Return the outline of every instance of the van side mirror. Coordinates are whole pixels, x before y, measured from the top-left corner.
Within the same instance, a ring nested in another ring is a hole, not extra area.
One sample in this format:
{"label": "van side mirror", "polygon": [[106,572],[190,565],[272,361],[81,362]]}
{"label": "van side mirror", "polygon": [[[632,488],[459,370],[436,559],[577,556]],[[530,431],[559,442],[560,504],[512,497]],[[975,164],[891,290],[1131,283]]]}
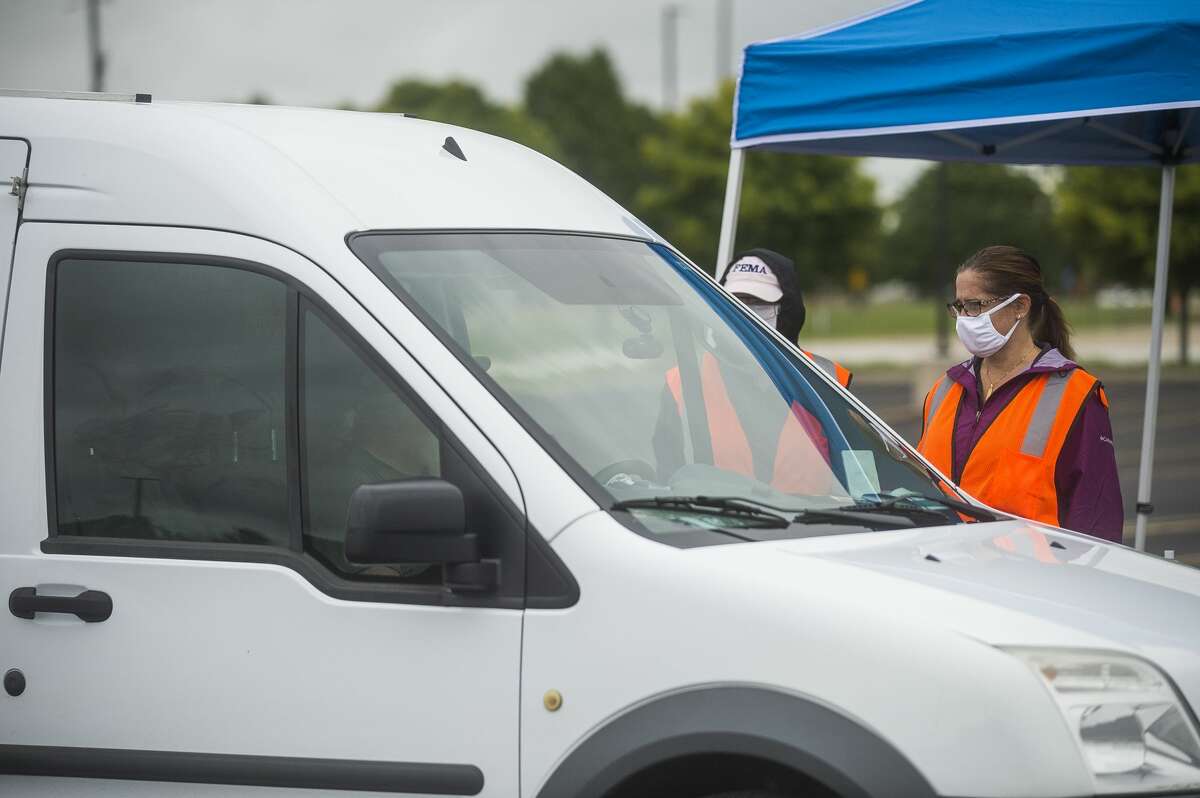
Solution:
{"label": "van side mirror", "polygon": [[346,559],[353,563],[386,565],[420,563],[446,565],[447,585],[455,590],[477,592],[493,589],[498,582],[498,562],[483,561],[477,537],[466,532],[464,499],[458,487],[444,480],[428,478],[410,479],[361,485],[352,493],[349,504],[345,549]]}

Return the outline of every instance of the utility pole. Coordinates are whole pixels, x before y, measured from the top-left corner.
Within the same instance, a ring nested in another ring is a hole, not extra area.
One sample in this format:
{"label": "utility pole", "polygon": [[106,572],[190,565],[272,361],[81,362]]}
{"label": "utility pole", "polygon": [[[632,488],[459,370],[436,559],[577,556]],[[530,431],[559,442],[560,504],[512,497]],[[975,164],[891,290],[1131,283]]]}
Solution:
{"label": "utility pole", "polygon": [[732,76],[733,69],[731,62],[733,18],[733,0],[717,0],[716,9],[716,48],[715,57],[716,81],[719,88],[723,81]]}
{"label": "utility pole", "polygon": [[1179,323],[1179,357],[1180,365],[1187,366],[1189,362],[1190,317],[1189,308],[1193,278],[1185,270],[1179,270],[1183,273],[1179,281],[1179,291],[1181,299]]}
{"label": "utility pole", "polygon": [[938,240],[936,244],[937,261],[933,268],[936,322],[936,347],[939,358],[945,358],[949,351],[949,317],[944,306],[946,293],[945,286],[946,275],[950,273],[948,245],[950,204],[948,179],[949,173],[949,162],[942,162],[937,166],[938,212],[938,221],[937,228]]}
{"label": "utility pole", "polygon": [[101,49],[100,40],[100,0],[86,0],[86,18],[89,55],[90,83],[90,90],[94,92],[104,92],[105,56]]}
{"label": "utility pole", "polygon": [[661,30],[662,44],[662,100],[664,110],[670,112],[676,110],[678,94],[677,59],[677,24],[680,11],[680,7],[675,4],[669,4],[662,7]]}

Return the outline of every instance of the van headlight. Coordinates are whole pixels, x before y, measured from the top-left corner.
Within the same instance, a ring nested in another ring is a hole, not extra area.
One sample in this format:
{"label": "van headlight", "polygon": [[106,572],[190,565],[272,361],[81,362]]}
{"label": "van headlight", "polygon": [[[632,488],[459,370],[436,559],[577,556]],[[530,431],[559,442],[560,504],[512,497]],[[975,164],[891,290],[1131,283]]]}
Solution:
{"label": "van headlight", "polygon": [[1165,674],[1149,662],[1136,657],[1106,651],[1008,648],[1004,649],[1024,661],[1046,685],[1062,711],[1092,773],[1098,793],[1130,793],[1153,790],[1195,789],[1200,786],[1200,735],[1186,703]]}

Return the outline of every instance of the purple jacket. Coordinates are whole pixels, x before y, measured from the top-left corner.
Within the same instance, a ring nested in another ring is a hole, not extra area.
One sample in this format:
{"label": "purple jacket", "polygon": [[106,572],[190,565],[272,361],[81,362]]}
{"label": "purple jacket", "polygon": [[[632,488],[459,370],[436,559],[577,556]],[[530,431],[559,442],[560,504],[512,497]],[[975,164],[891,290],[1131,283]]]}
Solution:
{"label": "purple jacket", "polygon": [[[1059,526],[1116,542],[1121,542],[1124,516],[1111,424],[1106,406],[1099,398],[1097,388],[1088,398],[1068,433],[1056,467],[1055,484],[1059,506]],[[998,415],[1035,374],[1079,368],[1054,348],[1044,348],[1030,367],[1001,386],[980,408],[982,391],[978,375],[979,360],[974,358],[950,368],[946,375],[964,388],[963,412],[959,413],[954,432],[954,458],[952,480],[960,480],[969,454]]]}

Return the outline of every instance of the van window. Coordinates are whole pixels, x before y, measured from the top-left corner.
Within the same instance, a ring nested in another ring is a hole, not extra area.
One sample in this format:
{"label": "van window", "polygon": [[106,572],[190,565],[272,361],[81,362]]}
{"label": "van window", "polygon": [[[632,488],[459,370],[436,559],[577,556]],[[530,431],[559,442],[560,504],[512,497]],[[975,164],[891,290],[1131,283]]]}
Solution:
{"label": "van window", "polygon": [[289,531],[285,421],[287,287],[259,273],[217,266],[173,263],[65,260],[55,270],[53,349],[53,434],[58,534],[105,537],[289,545]]}
{"label": "van window", "polygon": [[[361,484],[434,476],[457,486],[463,495],[467,531],[477,537],[483,557],[504,562],[498,595],[508,601],[524,591],[525,520],[468,452],[383,362],[302,289],[247,266],[82,258],[60,260],[50,271],[51,302],[47,422],[53,457],[49,496],[56,520],[50,531],[69,546],[79,537],[213,545],[147,546],[145,556],[276,561],[288,551],[310,568],[342,579],[314,582],[343,594],[426,603],[442,589],[445,569],[424,562],[365,566],[347,561],[344,550],[350,496]],[[90,540],[89,552],[109,541]]]}
{"label": "van window", "polygon": [[302,375],[302,409],[305,486],[305,549],[340,574],[356,577],[396,577],[440,579],[441,573],[419,564],[388,568],[356,566],[345,559],[344,546],[349,498],[358,485],[417,477],[442,477],[439,437],[427,421],[342,338],[316,313],[307,309],[303,314]]}

